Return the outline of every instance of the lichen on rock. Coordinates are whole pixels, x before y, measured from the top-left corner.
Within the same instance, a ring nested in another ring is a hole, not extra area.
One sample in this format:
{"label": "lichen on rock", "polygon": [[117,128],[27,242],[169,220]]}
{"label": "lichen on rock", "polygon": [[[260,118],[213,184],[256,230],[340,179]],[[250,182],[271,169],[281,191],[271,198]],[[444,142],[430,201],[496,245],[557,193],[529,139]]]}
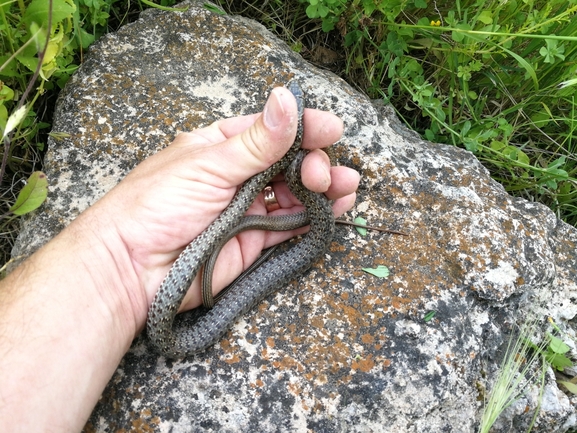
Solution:
{"label": "lichen on rock", "polygon": [[[139,20],[97,42],[60,97],[53,127],[63,138],[51,140],[45,163],[51,186],[48,202],[26,221],[13,255],[29,255],[124,177],[139,162],[168,144],[180,132],[202,127],[220,118],[260,111],[271,88],[296,77],[306,92],[308,106],[334,112],[345,121],[345,134],[335,150],[340,163],[360,170],[362,178],[357,204],[348,217],[364,216],[370,223],[409,233],[409,237],[372,233],[362,238],[352,229],[338,226],[338,233],[324,259],[297,282],[274,295],[241,319],[219,344],[200,355],[179,362],[165,359],[151,350],[144,337],[137,340],[120,365],[86,427],[85,432],[115,431],[132,427],[150,431],[303,432],[472,432],[477,430],[486,390],[491,387],[513,324],[521,322],[531,309],[553,318],[569,335],[575,335],[573,319],[577,311],[577,231],[557,219],[546,207],[509,196],[468,151],[421,140],[398,122],[391,108],[375,105],[335,76],[309,65],[257,23],[241,18],[214,14],[193,0],[186,12],[145,11]],[[559,390],[550,370],[535,432],[561,432],[577,425],[575,403]],[[504,415],[494,431],[524,431],[538,403],[537,389],[527,389],[527,396]],[[391,270],[388,279],[378,279],[361,269],[385,264]],[[431,309],[437,312],[429,322],[422,319]]]}

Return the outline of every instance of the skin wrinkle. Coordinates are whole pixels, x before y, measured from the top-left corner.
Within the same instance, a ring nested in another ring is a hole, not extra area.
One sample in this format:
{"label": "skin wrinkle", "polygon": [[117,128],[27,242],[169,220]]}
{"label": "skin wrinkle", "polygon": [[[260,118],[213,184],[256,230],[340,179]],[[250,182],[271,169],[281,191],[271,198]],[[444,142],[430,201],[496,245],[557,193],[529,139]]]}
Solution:
{"label": "skin wrinkle", "polygon": [[[123,290],[112,292],[103,284],[95,284],[96,291],[103,301],[103,305],[119,305],[128,312],[119,317],[132,317],[133,321],[131,329],[127,331],[136,337],[140,331],[138,328],[138,312],[141,311],[143,306],[148,307],[146,300],[146,293],[144,288],[144,284],[138,284],[139,280],[135,266],[132,253],[125,239],[121,236],[119,237],[120,245],[116,244],[112,247],[109,240],[103,234],[109,233],[105,230],[94,230],[93,227],[99,227],[102,223],[90,218],[89,214],[85,213],[78,219],[82,223],[82,227],[86,232],[91,233],[95,240],[100,240],[100,242],[95,242],[96,245],[102,245],[116,270],[112,275],[118,275],[122,277],[120,287],[125,288]],[[84,267],[86,273],[93,275],[94,263],[88,263],[84,257],[80,256],[79,261]],[[127,288],[135,285],[139,286],[140,290],[133,292]],[[130,257],[131,266],[127,266],[122,257]],[[101,281],[101,276],[97,275],[93,277],[93,281]],[[123,292],[126,296],[127,302],[123,301]],[[112,296],[116,298],[113,300],[108,299]],[[115,315],[110,310],[108,314]],[[122,251],[126,254],[118,253]]]}

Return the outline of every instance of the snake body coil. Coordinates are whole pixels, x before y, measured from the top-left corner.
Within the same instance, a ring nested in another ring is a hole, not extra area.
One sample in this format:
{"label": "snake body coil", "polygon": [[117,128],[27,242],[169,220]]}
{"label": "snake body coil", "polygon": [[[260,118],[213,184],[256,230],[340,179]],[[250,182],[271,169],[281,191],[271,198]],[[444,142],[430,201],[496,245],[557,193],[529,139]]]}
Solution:
{"label": "snake body coil", "polygon": [[[221,215],[203,232],[189,244],[176,260],[160,287],[149,310],[147,322],[147,333],[154,345],[168,357],[180,357],[190,355],[204,350],[213,344],[234,324],[236,320],[264,298],[297,277],[324,253],[334,234],[334,218],[330,204],[324,195],[309,191],[302,184],[300,177],[301,165],[305,152],[300,149],[303,134],[302,117],[304,110],[304,95],[297,83],[293,81],[286,86],[296,98],[298,110],[298,126],[295,141],[285,156],[271,167],[247,180]],[[198,312],[191,313],[196,319],[191,327],[184,312],[183,319],[175,319],[176,313],[191,283],[204,263],[215,249],[240,222],[249,206],[272,178],[285,169],[285,177],[290,190],[306,208],[310,218],[310,231],[303,240],[281,255],[275,257],[264,263],[225,294],[213,308],[197,318]]]}

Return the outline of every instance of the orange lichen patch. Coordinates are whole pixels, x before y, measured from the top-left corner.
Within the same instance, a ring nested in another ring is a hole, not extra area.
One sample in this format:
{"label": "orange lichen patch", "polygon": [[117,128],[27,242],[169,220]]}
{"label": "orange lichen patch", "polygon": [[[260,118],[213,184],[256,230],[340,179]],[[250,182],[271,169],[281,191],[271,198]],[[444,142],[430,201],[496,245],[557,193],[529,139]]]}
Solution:
{"label": "orange lichen patch", "polygon": [[384,368],[388,368],[391,364],[391,360],[389,359],[384,359],[382,362],[382,364]]}
{"label": "orange lichen patch", "polygon": [[265,386],[264,385],[264,383],[261,379],[257,379],[256,382],[256,386],[261,387]]}
{"label": "orange lichen patch", "polygon": [[315,397],[315,403],[313,408],[314,412],[319,413],[320,413],[324,412],[325,408],[323,404],[318,400]]}
{"label": "orange lichen patch", "polygon": [[361,313],[358,309],[351,306],[343,302],[339,302],[332,298],[327,298],[326,302],[330,308],[329,313],[325,316],[329,319],[333,319],[345,321],[355,328],[362,326],[367,326],[368,322],[365,315]]}
{"label": "orange lichen patch", "polygon": [[157,427],[160,423],[160,417],[155,417],[151,419],[147,419],[151,416],[151,411],[148,409],[144,409],[138,414],[131,411],[131,418],[133,418],[131,422],[132,426],[132,431],[145,432],[156,432]]}
{"label": "orange lichen patch", "polygon": [[316,317],[312,317],[310,321],[311,326],[312,326],[319,329],[323,329],[324,327],[324,321],[322,317],[320,316],[314,316]]}
{"label": "orange lichen patch", "polygon": [[350,375],[346,375],[340,378],[339,382],[343,384],[347,384],[352,381],[353,376],[349,374]]}
{"label": "orange lichen patch", "polygon": [[302,392],[302,388],[296,383],[291,383],[289,382],[287,386],[288,389],[292,394],[297,396],[301,394]]}
{"label": "orange lichen patch", "polygon": [[[82,431],[85,433],[96,433],[97,431],[93,424],[89,421],[90,422],[87,422]],[[118,429],[117,432],[119,431]]]}
{"label": "orange lichen patch", "polygon": [[280,370],[284,370],[295,369],[298,371],[303,371],[303,368],[298,361],[291,357],[287,355],[285,355],[281,360],[275,361],[272,364],[274,367]]}
{"label": "orange lichen patch", "polygon": [[373,335],[369,334],[364,334],[362,335],[361,336],[361,341],[366,344],[370,344],[374,342],[374,338]]}
{"label": "orange lichen patch", "polygon": [[318,375],[317,375],[315,380],[317,385],[322,385],[327,383],[328,381],[328,377],[324,374],[320,374]]}
{"label": "orange lichen patch", "polygon": [[240,356],[237,354],[235,354],[231,356],[226,358],[223,358],[223,361],[230,365],[230,364],[234,364],[240,362]]}
{"label": "orange lichen patch", "polygon": [[354,370],[359,370],[366,373],[373,369],[375,367],[375,363],[372,355],[368,355],[366,358],[357,360],[353,360],[351,367]]}
{"label": "orange lichen patch", "polygon": [[347,368],[350,357],[350,348],[344,343],[335,339],[334,343],[329,345],[313,344],[308,347],[303,362],[311,373],[307,377],[311,380],[318,381],[324,383],[328,374],[332,375],[344,370]]}
{"label": "orange lichen patch", "polygon": [[329,249],[330,251],[334,253],[339,252],[344,252],[346,247],[345,246],[343,243],[341,243],[333,241],[330,246]]}
{"label": "orange lichen patch", "polygon": [[139,399],[143,398],[143,394],[141,390],[140,389],[140,385],[135,385],[135,386],[127,388],[126,391],[127,394],[131,394],[132,395],[134,399]]}
{"label": "orange lichen patch", "polygon": [[269,336],[266,340],[266,345],[271,348],[274,348],[275,346],[275,342],[274,338],[270,337]]}
{"label": "orange lichen patch", "polygon": [[222,350],[228,353],[229,353],[234,349],[232,349],[230,340],[227,338],[225,338],[220,341],[220,346]]}

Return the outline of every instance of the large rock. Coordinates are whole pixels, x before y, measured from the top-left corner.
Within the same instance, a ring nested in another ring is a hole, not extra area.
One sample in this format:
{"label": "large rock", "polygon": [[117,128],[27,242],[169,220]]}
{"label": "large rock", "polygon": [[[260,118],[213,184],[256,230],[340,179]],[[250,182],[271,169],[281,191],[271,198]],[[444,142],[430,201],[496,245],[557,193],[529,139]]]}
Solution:
{"label": "large rock", "polygon": [[[199,3],[190,3],[187,12],[146,11],[140,20],[99,40],[61,95],[54,124],[62,139],[51,141],[45,167],[51,186],[48,202],[26,222],[13,255],[29,255],[120,180],[136,164],[169,143],[178,132],[204,126],[219,118],[260,111],[271,88],[294,77],[302,83],[310,106],[332,111],[343,118],[347,129],[336,153],[341,164],[357,168],[363,175],[357,204],[349,217],[362,215],[372,223],[407,232],[409,237],[371,233],[365,238],[342,226],[324,260],[303,278],[270,298],[240,320],[221,342],[202,354],[183,361],[169,361],[151,350],[143,336],[125,357],[86,426],[85,432],[136,431],[303,432],[472,432],[477,430],[484,399],[492,386],[513,324],[521,322],[531,311],[550,316],[569,335],[574,335],[577,289],[577,233],[541,205],[510,197],[468,151],[422,141],[399,124],[390,108],[376,106],[333,75],[310,66],[258,24],[245,19],[213,14]],[[535,432],[563,432],[576,424],[575,402],[558,389],[552,370],[548,371]],[[539,400],[537,387],[527,386],[525,395],[505,413],[494,431],[526,431]],[[392,273],[388,279],[379,279],[360,270],[386,264]],[[436,310],[433,320],[424,321],[425,312]]]}

